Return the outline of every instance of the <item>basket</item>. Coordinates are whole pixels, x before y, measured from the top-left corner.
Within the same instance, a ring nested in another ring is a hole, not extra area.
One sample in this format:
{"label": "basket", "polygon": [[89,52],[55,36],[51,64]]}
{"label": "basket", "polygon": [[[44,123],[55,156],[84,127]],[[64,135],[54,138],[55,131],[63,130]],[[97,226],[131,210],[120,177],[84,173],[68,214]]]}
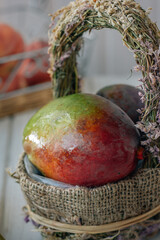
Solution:
{"label": "basket", "polygon": [[[132,226],[140,222],[144,223],[151,218],[151,225],[156,221],[152,217],[160,212],[160,170],[158,166],[159,156],[159,136],[157,132],[160,122],[159,107],[159,96],[157,92],[159,88],[159,31],[156,25],[152,23],[147,14],[140,6],[139,4],[132,0],[84,0],[82,1],[78,0],[71,3],[65,8],[58,11],[52,18],[53,20],[60,14],[62,14],[56,26],[50,34],[50,45],[51,67],[50,72],[52,80],[54,98],[75,93],[80,91],[80,80],[77,69],[76,56],[80,49],[82,43],[81,38],[83,32],[94,29],[111,28],[118,30],[122,34],[125,45],[133,52],[138,65],[137,69],[142,71],[143,77],[141,80],[143,84],[145,107],[141,112],[141,121],[137,126],[146,134],[147,140],[142,142],[148,155],[146,161],[150,167],[148,168],[140,169],[125,179],[113,184],[108,184],[101,187],[91,188],[80,187],[64,189],[40,183],[30,178],[27,173],[23,161],[25,154],[20,158],[17,171],[18,179],[27,202],[27,213],[36,223],[40,224],[40,231],[47,234],[48,239],[60,239],[55,236],[54,232],[65,232],[74,233],[74,236],[69,235],[68,239],[103,239],[91,237],[96,234],[110,233],[130,227],[130,231],[133,235]],[[105,239],[111,239],[118,238],[117,232],[112,238],[107,238],[105,234]],[[157,224],[160,222],[158,216]],[[139,239],[130,237],[129,239]]]}
{"label": "basket", "polygon": [[[64,189],[62,188],[40,183],[30,178],[25,169],[24,160],[25,152],[20,159],[17,170],[17,174],[19,177],[19,181],[30,211],[31,215],[36,222],[49,226],[49,225],[58,230],[63,230],[75,233],[81,233],[81,231],[91,233],[106,232],[116,230],[144,220],[157,214],[160,210],[159,202],[160,196],[160,169],[141,169],[131,177],[113,184],[108,184],[101,187],[91,188],[80,187]],[[80,226],[78,225],[82,225],[82,231]]]}

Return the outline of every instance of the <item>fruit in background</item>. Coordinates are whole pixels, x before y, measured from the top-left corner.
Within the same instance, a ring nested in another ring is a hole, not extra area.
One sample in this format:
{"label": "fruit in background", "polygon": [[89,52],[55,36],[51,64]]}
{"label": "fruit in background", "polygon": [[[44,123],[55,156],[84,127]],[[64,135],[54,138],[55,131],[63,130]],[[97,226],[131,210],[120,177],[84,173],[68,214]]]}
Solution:
{"label": "fruit in background", "polygon": [[139,134],[131,119],[127,115],[124,111],[110,101],[96,95],[90,94],[75,94],[56,99],[45,106],[32,117],[24,129],[23,138],[23,147],[28,156],[29,160],[41,171],[44,176],[69,184],[83,186],[97,186],[116,181],[123,178],[128,175],[134,170],[137,163],[136,155],[139,142]]}
{"label": "fruit in background", "polygon": [[[20,53],[24,51],[24,42],[22,36],[12,27],[4,23],[0,23],[0,57],[10,56],[11,55]],[[0,90],[4,84],[4,82],[11,72],[17,63],[17,61],[12,61],[6,63],[0,64],[0,75],[1,81]],[[3,85],[2,83],[3,81]]]}
{"label": "fruit in background", "polygon": [[97,92],[97,95],[101,96],[107,99],[108,99],[117,105],[128,114],[128,115],[132,120],[135,124],[139,119],[140,115],[137,111],[139,109],[144,108],[144,102],[143,104],[140,98],[139,93],[139,92],[143,93],[143,91],[139,89],[136,88],[136,87],[124,84],[112,84],[114,85],[107,86],[101,89]]}
{"label": "fruit in background", "polygon": [[[23,63],[20,70],[21,74],[25,74],[24,75],[26,79],[28,87],[29,86],[45,82],[50,81],[50,77],[47,71],[49,67],[49,56],[47,53],[47,49],[46,51],[46,55],[40,53],[37,59],[37,64],[35,60],[36,59],[26,59]],[[41,40],[31,43],[26,49],[26,51],[29,51],[41,49],[47,47],[48,47],[48,43],[45,41],[39,41]]]}
{"label": "fruit in background", "polygon": [[[39,53],[39,55],[33,58],[27,58],[23,60],[17,72],[17,73],[12,82],[7,90],[7,92],[13,91],[13,90],[26,87],[26,86],[30,86],[35,85],[41,83],[50,81],[50,77],[47,71],[49,67],[49,54],[48,56],[47,51],[46,49],[46,54],[42,53]],[[41,49],[45,47],[48,47],[48,43],[47,42],[38,40],[39,41],[36,41],[27,46],[25,50],[26,52]]]}

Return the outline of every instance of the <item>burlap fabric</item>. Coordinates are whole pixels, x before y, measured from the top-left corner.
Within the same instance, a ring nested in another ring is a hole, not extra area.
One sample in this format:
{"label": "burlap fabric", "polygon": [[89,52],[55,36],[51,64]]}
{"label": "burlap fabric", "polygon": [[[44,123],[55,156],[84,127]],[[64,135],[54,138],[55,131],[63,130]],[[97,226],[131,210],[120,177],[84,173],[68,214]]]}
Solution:
{"label": "burlap fabric", "polygon": [[139,170],[130,177],[113,184],[108,184],[101,187],[91,188],[79,187],[75,188],[63,189],[37,182],[32,179],[28,176],[23,162],[24,154],[23,154],[18,164],[17,173],[19,177],[19,182],[27,202],[33,212],[43,217],[57,221],[73,224],[92,225],[101,225],[116,222],[140,215],[154,208],[160,204],[160,169],[143,169]]}

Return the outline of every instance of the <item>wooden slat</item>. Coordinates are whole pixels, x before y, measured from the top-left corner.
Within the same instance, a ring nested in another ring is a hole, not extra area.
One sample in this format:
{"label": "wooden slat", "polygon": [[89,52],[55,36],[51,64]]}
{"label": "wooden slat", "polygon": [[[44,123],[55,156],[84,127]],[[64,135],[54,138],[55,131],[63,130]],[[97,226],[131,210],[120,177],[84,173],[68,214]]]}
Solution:
{"label": "wooden slat", "polygon": [[[30,223],[26,224],[24,221],[24,216],[22,208],[26,203],[23,195],[20,188],[19,184],[16,183],[14,179],[12,179],[9,175],[5,174],[3,182],[3,190],[0,194],[2,197],[4,205],[4,208],[2,212],[0,228],[0,232],[6,240],[37,240],[41,239],[40,233],[36,232],[32,232],[34,226]],[[8,156],[5,160],[5,167],[9,167],[11,169],[11,173],[15,171],[18,161],[19,157],[23,150],[22,143],[22,136],[24,127],[29,119],[33,115],[35,111],[28,112],[19,114],[12,118],[10,129],[9,141],[10,143],[6,152],[8,152]],[[3,129],[7,129],[7,125],[6,127]],[[3,136],[2,139],[3,141]]]}
{"label": "wooden slat", "polygon": [[8,115],[13,114],[24,111],[24,110],[28,110],[43,106],[44,105],[48,103],[49,101],[53,99],[52,95],[52,91],[50,87],[47,88],[38,90],[29,92],[30,91],[25,92],[21,91],[23,92],[20,94],[15,95],[15,94],[0,100],[0,117],[3,117]]}
{"label": "wooden slat", "polygon": [[9,151],[8,150],[10,137],[11,123],[11,119],[9,118],[2,118],[4,119],[0,119],[0,231],[1,233],[1,229],[3,218],[4,208],[5,203],[4,199],[5,189],[5,169],[7,165],[6,164]]}

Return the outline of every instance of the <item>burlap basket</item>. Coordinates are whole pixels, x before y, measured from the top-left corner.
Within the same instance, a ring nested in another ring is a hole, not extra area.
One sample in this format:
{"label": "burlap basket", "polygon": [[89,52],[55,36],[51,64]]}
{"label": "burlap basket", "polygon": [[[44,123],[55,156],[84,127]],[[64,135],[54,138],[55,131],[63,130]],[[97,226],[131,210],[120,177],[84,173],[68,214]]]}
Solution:
{"label": "burlap basket", "polygon": [[[60,230],[78,233],[84,232],[91,233],[97,233],[110,231],[114,231],[118,229],[124,228],[134,223],[143,221],[157,214],[160,210],[160,169],[142,169],[133,174],[131,177],[113,184],[108,184],[101,187],[91,188],[80,187],[64,189],[37,182],[30,178],[27,174],[23,160],[25,152],[20,159],[17,171],[19,178],[19,182],[30,210],[31,217],[37,222]],[[89,229],[85,228],[80,229],[79,225],[89,226]],[[73,228],[73,225],[78,225],[78,228]],[[62,224],[67,222],[68,225]],[[92,230],[91,226],[95,226]]]}
{"label": "burlap basket", "polygon": [[78,0],[71,3],[65,8],[58,11],[52,18],[53,22],[57,16],[61,15],[56,26],[50,33],[50,55],[51,65],[50,72],[53,82],[53,93],[54,97],[59,97],[80,91],[80,78],[77,70],[76,57],[80,49],[82,40],[81,36],[85,31],[94,29],[111,28],[118,30],[123,37],[123,42],[133,53],[138,65],[136,69],[141,71],[143,76],[141,80],[144,93],[143,99],[146,108],[141,110],[141,120],[137,125],[145,134],[147,140],[142,143],[145,147],[145,151],[147,154],[146,162],[149,168],[140,169],[127,178],[116,183],[94,188],[88,188],[80,187],[65,189],[55,187],[37,182],[30,178],[27,174],[23,160],[24,154],[19,161],[17,172],[21,188],[26,198],[28,213],[34,221],[54,231],[68,232],[79,234],[89,234],[104,233],[122,229],[139,222],[145,221],[160,212],[160,170],[158,166],[160,145],[159,143],[160,115],[159,111],[160,107],[159,91],[160,87],[159,64],[160,60],[159,51],[159,31],[156,25],[148,18],[148,13],[143,10],[138,3],[132,0]]}

